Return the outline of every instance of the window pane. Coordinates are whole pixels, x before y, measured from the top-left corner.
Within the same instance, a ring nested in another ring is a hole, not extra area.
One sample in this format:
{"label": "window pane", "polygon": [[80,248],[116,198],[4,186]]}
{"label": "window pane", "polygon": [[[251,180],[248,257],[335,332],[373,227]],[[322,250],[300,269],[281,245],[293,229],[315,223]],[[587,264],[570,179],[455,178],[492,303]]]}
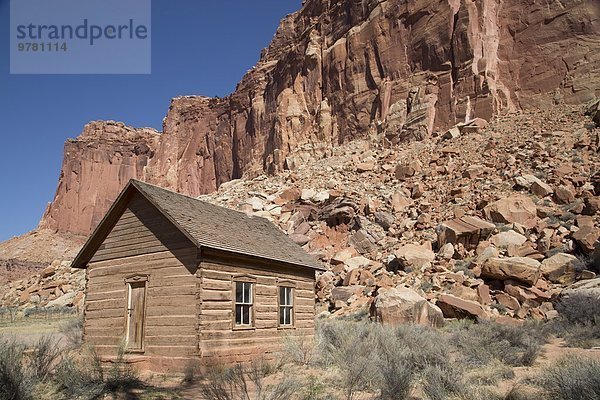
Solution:
{"label": "window pane", "polygon": [[280,305],[285,305],[285,288],[281,287],[279,289],[279,301]]}
{"label": "window pane", "polygon": [[283,305],[287,306],[292,305],[292,288],[284,287],[280,287],[279,298],[280,305]]}
{"label": "window pane", "polygon": [[243,283],[240,282],[236,282],[236,303],[242,303],[243,301]]}
{"label": "window pane", "polygon": [[250,307],[248,306],[242,306],[243,314],[243,324],[245,325],[249,325],[250,323]]}
{"label": "window pane", "polygon": [[251,287],[252,287],[251,283],[244,283],[244,302],[250,304],[252,303],[252,298]]}
{"label": "window pane", "polygon": [[292,324],[292,309],[291,307],[286,309],[287,313],[286,317],[287,321],[287,324]]}
{"label": "window pane", "polygon": [[279,323],[280,325],[284,325],[285,323],[285,316],[283,310],[283,308],[280,308],[279,317]]}
{"label": "window pane", "polygon": [[236,305],[236,309],[235,324],[237,325],[241,325],[242,321],[242,316],[241,318],[242,312],[241,310],[242,306],[238,305]]}

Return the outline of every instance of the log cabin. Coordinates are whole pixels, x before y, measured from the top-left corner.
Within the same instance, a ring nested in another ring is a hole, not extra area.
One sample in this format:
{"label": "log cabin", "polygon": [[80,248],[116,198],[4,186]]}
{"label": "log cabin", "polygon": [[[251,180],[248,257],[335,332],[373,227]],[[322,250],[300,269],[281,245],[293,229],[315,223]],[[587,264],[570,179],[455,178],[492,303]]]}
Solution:
{"label": "log cabin", "polygon": [[211,204],[136,180],[130,180],[75,258],[72,267],[86,269],[86,292],[84,310],[84,343],[93,346],[102,360],[113,363],[120,349],[124,350],[125,360],[139,369],[160,372],[181,372],[191,363],[197,363],[200,367],[248,362],[260,356],[267,360],[275,358],[282,334],[289,333],[310,336],[314,334],[315,297],[314,293],[315,273],[324,268],[268,220]]}

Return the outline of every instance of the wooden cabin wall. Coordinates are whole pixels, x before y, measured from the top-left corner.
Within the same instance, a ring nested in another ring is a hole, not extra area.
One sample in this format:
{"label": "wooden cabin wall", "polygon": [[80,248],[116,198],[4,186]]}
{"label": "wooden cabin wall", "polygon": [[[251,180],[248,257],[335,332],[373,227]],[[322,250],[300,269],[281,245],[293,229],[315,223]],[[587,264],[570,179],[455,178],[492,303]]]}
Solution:
{"label": "wooden cabin wall", "polygon": [[198,357],[198,307],[197,294],[199,290],[195,276],[197,268],[197,248],[173,225],[140,195],[136,195],[89,264],[87,272],[87,291],[85,305],[84,342],[94,346],[101,357],[115,357],[126,335],[127,289],[125,278],[134,275],[147,275],[145,331],[145,352],[136,357],[142,362],[140,368],[164,372],[179,371],[191,360]]}
{"label": "wooden cabin wall", "polygon": [[[314,291],[315,274],[313,270],[262,266],[254,266],[237,260],[224,258],[220,260],[202,261],[198,274],[201,280],[200,341],[201,364],[204,366],[229,364],[235,362],[249,362],[263,355],[266,361],[275,359],[280,348],[281,340],[284,334],[302,335],[309,339],[314,336],[315,298]],[[233,279],[240,275],[248,275],[256,278],[254,304],[255,329],[233,329],[234,305]],[[278,329],[278,280],[286,280],[295,282],[295,318],[294,329]]]}

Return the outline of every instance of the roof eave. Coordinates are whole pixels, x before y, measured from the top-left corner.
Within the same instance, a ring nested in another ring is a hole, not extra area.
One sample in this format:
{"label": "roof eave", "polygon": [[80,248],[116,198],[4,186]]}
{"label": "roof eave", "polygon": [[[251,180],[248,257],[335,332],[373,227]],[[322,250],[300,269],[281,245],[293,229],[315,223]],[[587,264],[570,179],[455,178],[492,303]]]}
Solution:
{"label": "roof eave", "polygon": [[232,250],[228,248],[220,247],[212,245],[209,246],[205,245],[200,245],[199,248],[200,250],[204,248],[234,254],[240,255],[266,261],[275,261],[297,267],[315,270],[322,271],[328,270],[323,266],[316,264],[307,264],[295,262],[278,258],[271,258],[254,254],[247,253],[239,251]]}

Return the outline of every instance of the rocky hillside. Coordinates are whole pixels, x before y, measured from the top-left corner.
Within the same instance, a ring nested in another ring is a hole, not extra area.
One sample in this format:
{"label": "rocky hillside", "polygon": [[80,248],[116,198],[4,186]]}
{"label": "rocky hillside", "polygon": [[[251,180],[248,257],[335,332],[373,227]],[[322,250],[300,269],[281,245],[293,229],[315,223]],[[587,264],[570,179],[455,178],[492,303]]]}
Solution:
{"label": "rocky hillside", "polygon": [[85,235],[93,229],[125,183],[133,177],[195,196],[212,192],[231,179],[299,168],[308,159],[331,154],[331,149],[350,140],[380,135],[392,143],[429,137],[460,122],[478,117],[489,120],[492,115],[555,103],[578,104],[597,96],[600,79],[600,10],[596,0],[543,2],[484,0],[398,1],[388,0],[306,0],[301,10],[284,18],[269,47],[264,50],[257,65],[244,76],[234,93],[225,98],[185,97],[173,99],[161,133],[148,129],[135,129],[115,122],[92,122],[79,137],[66,143],[63,166],[56,195],[40,223],[40,228]]}
{"label": "rocky hillside", "polygon": [[[595,246],[600,235],[600,159],[599,155],[600,132],[590,116],[584,116],[581,108],[562,105],[537,111],[515,112],[493,120],[488,124],[479,118],[468,124],[460,124],[439,135],[416,142],[393,145],[381,138],[353,141],[333,149],[330,157],[308,162],[296,170],[226,182],[214,193],[202,196],[203,200],[269,219],[328,266],[328,271],[318,277],[316,292],[321,312],[338,316],[368,314],[385,322],[411,321],[432,325],[441,324],[443,317],[478,318],[512,321],[506,317],[545,319],[557,317],[553,304],[566,287],[585,283],[585,287],[600,287],[600,279],[594,279],[600,270]],[[48,268],[32,277],[12,282],[4,291],[3,305],[21,307],[80,305],[84,281],[81,271],[70,270],[68,262],[56,261]]]}
{"label": "rocky hillside", "polygon": [[313,253],[331,267],[317,279],[317,293],[323,312],[340,316],[366,313],[385,322],[413,321],[437,326],[444,317],[497,319],[516,318],[552,319],[557,315],[552,304],[565,288],[581,280],[589,280],[586,287],[600,284],[595,278],[600,269],[595,247],[599,236],[600,184],[599,129],[579,108],[560,106],[537,111],[517,112],[495,119],[489,126],[482,120],[452,128],[442,135],[418,142],[393,146],[381,142],[360,140],[335,148],[331,157],[311,163],[295,171],[226,183],[215,193],[201,198],[270,219],[308,251]]}

